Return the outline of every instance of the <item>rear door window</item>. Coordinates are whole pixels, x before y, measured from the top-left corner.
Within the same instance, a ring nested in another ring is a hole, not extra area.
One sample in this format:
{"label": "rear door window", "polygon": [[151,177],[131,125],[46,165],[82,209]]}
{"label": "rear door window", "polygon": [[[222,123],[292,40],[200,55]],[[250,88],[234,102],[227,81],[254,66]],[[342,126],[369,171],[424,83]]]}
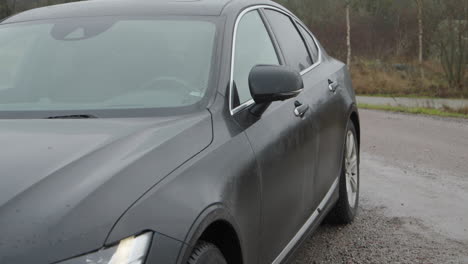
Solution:
{"label": "rear door window", "polygon": [[298,25],[298,27],[308,45],[309,45],[310,51],[312,57],[313,63],[317,63],[319,60],[319,50],[314,39],[311,35],[308,30],[305,29],[302,25]]}
{"label": "rear door window", "polygon": [[309,53],[304,42],[301,35],[298,31],[295,25],[289,16],[279,12],[269,9],[265,9],[265,13],[275,33],[276,38],[277,38],[284,56],[289,65],[300,72],[312,66],[313,62],[312,58]]}

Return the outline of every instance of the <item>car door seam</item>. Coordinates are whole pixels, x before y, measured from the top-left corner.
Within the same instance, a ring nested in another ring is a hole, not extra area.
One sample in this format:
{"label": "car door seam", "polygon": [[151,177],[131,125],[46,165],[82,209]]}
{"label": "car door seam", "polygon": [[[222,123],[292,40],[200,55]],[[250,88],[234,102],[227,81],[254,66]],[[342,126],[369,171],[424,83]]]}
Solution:
{"label": "car door seam", "polygon": [[[263,199],[264,201],[263,192],[263,173],[261,169],[260,164],[257,157],[258,157],[256,152],[255,151],[250,139],[244,129],[243,134],[244,134],[251,149],[254,156],[257,169],[257,174],[259,178],[260,186],[260,226],[263,226],[264,219],[263,216]],[[258,239],[257,244],[257,250],[260,250],[260,243],[261,239]],[[258,234],[259,238],[262,237],[261,227],[260,229],[259,227]],[[257,262],[258,260],[258,255],[257,257]]]}

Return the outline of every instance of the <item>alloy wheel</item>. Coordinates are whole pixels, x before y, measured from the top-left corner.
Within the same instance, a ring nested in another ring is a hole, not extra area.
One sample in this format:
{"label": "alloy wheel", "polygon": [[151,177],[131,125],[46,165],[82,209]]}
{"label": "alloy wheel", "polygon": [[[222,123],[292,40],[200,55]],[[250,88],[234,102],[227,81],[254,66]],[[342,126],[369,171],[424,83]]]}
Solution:
{"label": "alloy wheel", "polygon": [[346,139],[345,169],[346,183],[346,187],[348,199],[349,204],[351,208],[355,208],[357,196],[359,186],[358,181],[359,180],[358,175],[358,159],[357,148],[354,135],[352,131],[348,131]]}

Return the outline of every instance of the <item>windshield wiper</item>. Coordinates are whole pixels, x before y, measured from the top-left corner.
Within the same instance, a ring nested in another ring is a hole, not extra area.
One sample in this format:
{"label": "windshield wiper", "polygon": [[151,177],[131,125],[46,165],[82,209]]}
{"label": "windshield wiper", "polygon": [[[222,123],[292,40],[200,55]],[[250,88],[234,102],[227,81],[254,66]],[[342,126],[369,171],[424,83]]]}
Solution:
{"label": "windshield wiper", "polygon": [[46,119],[85,119],[96,118],[98,117],[91,115],[87,114],[84,114],[80,115],[70,115],[54,116],[46,117]]}

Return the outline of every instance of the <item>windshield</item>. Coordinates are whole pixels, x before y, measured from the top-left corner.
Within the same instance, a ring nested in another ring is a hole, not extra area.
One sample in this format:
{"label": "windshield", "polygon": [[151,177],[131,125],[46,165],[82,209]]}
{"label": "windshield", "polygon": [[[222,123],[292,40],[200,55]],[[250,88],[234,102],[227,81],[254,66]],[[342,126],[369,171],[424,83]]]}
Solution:
{"label": "windshield", "polygon": [[204,96],[209,84],[213,55],[216,27],[213,22],[193,19],[148,19],[144,20],[109,18],[77,18],[40,22],[0,26],[0,111],[45,111],[98,109],[102,110],[117,109],[173,108],[190,106],[200,101]]}

